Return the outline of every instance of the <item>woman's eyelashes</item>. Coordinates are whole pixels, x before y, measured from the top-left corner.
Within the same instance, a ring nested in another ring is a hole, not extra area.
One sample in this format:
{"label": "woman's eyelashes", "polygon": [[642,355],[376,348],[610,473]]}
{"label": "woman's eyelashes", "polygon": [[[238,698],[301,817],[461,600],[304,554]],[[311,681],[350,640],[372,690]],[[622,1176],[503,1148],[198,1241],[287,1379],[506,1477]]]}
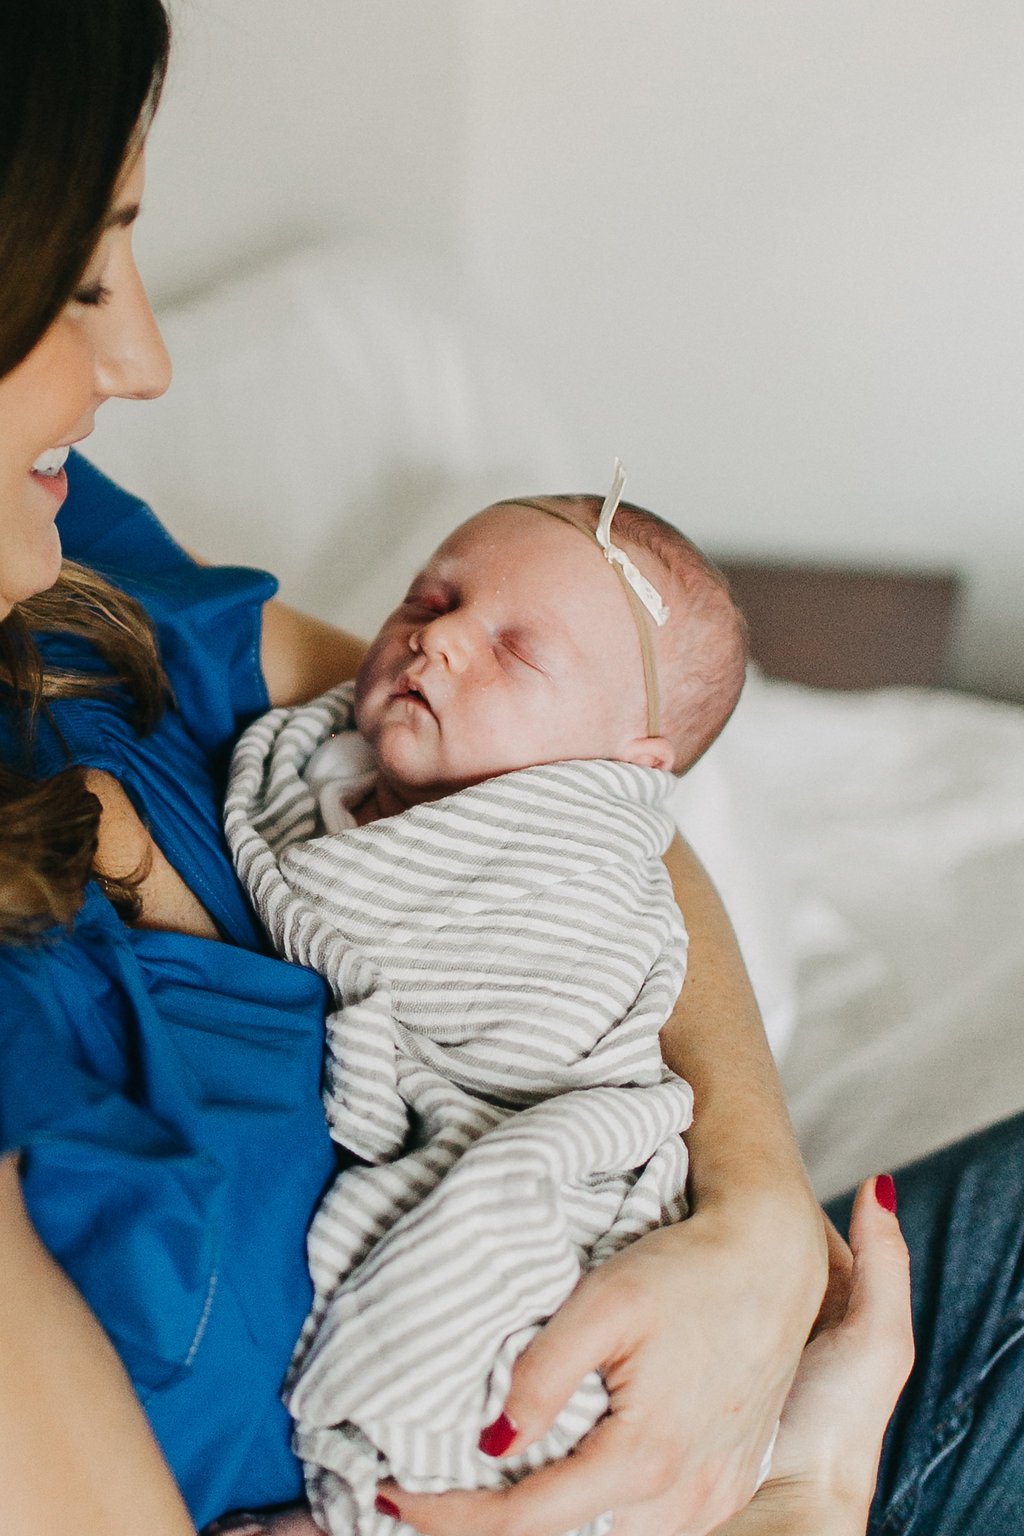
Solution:
{"label": "woman's eyelashes", "polygon": [[111,296],[111,290],[100,279],[79,288],[74,295],[75,302],[82,305],[93,307],[99,306],[107,302]]}

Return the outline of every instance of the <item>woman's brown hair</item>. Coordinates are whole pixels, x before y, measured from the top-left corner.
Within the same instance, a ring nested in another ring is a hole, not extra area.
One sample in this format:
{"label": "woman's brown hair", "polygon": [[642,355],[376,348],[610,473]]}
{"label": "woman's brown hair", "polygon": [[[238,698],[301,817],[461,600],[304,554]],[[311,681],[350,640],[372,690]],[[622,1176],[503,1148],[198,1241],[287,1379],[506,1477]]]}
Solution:
{"label": "woman's brown hair", "polygon": [[[24,360],[75,292],[96,246],[121,170],[145,132],[160,95],[168,58],[169,25],[161,0],[4,0],[0,8],[0,377]],[[141,606],[94,573],[66,562],[54,588],[18,605],[0,624],[0,694],[6,707],[16,712],[26,750],[25,764],[0,764],[0,941],[22,941],[74,916],[93,868],[101,806],[85,785],[84,769],[72,766],[41,782],[32,777],[26,756],[38,715],[52,700],[126,687],[140,728],[150,729],[160,714],[166,687],[151,626]],[[91,641],[99,662],[94,676],[47,668],[32,637],[43,632],[73,633]],[[134,897],[130,882],[111,882],[110,893],[130,916]]]}

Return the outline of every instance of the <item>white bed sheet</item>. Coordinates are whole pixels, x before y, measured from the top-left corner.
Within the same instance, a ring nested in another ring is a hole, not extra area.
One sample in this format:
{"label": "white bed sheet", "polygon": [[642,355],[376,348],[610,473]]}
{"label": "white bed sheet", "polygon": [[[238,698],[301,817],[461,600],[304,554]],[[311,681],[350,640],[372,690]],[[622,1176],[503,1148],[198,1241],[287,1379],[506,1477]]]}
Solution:
{"label": "white bed sheet", "polygon": [[785,943],[796,986],[795,1023],[782,1060],[783,1077],[801,1143],[820,1195],[832,1194],[864,1174],[897,1165],[1024,1106],[1024,708],[950,693],[905,689],[837,695],[754,678],[728,731],[725,769],[749,819],[759,817],[778,869],[762,868],[762,896]]}

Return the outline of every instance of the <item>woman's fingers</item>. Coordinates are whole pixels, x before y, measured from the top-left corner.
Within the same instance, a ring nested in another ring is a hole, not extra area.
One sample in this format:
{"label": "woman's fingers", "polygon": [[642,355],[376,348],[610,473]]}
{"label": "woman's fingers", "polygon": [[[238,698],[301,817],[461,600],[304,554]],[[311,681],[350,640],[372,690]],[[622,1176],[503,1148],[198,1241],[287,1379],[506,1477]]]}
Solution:
{"label": "woman's fingers", "polygon": [[872,1378],[879,1403],[890,1414],[913,1365],[914,1351],[911,1310],[909,1254],[898,1224],[895,1184],[887,1174],[866,1182],[859,1191],[851,1215],[850,1241],[854,1260],[847,1322],[850,1345],[862,1345],[873,1367]]}
{"label": "woman's fingers", "polygon": [[501,1533],[529,1532],[531,1536],[562,1536],[614,1506],[621,1481],[620,1457],[624,1453],[610,1419],[604,1420],[581,1442],[571,1457],[538,1470],[503,1492],[450,1493],[440,1496],[409,1494],[385,1484],[380,1490],[400,1508],[402,1517],[427,1536],[482,1536]]}
{"label": "woman's fingers", "polygon": [[[574,1293],[518,1360],[504,1413],[488,1435],[493,1453],[514,1454],[545,1434],[585,1374],[600,1367],[611,1390],[613,1410],[576,1447],[571,1457],[549,1464],[503,1492],[450,1493],[440,1496],[414,1496],[387,1484],[380,1491],[400,1508],[403,1518],[428,1536],[479,1536],[528,1530],[532,1536],[559,1536],[612,1508],[627,1492],[631,1498],[662,1493],[666,1452],[653,1437],[644,1435],[641,1415],[629,1413],[629,1362],[635,1341],[622,1336],[623,1315],[600,1285]],[[610,1379],[617,1362],[619,1378],[618,1402]],[[517,1431],[511,1440],[505,1424]]]}
{"label": "woman's fingers", "polygon": [[[665,1317],[661,1302],[648,1313],[660,1282],[649,1274],[628,1307],[615,1270],[610,1265],[600,1286],[593,1275],[524,1353],[506,1409],[519,1427],[515,1439],[498,1434],[495,1442],[514,1452],[544,1432],[580,1376],[599,1362],[609,1389],[611,1411],[566,1459],[541,1469],[505,1491],[413,1496],[389,1484],[381,1489],[409,1524],[430,1536],[558,1536],[608,1509],[616,1510],[616,1536],[701,1536],[725,1521],[752,1493],[760,1450],[748,1424],[742,1434],[721,1434],[690,1454],[701,1429],[679,1384],[687,1363],[663,1329],[651,1330],[651,1317]],[[912,1362],[908,1256],[890,1200],[890,1186],[884,1178],[864,1184],[854,1205],[850,1235],[852,1263],[841,1253],[831,1310],[803,1357],[784,1410],[769,1481],[758,1500],[811,1496],[815,1507],[862,1511],[866,1521],[884,1429]],[[694,1349],[693,1315],[680,1334]],[[627,1291],[638,1275],[627,1265]],[[658,1244],[651,1245],[657,1270]]]}
{"label": "woman's fingers", "polygon": [[489,1436],[492,1450],[513,1454],[543,1435],[582,1377],[595,1368],[603,1372],[611,1410],[572,1453],[502,1492],[412,1496],[387,1484],[382,1490],[411,1525],[431,1536],[557,1536],[612,1508],[623,1531],[641,1536],[701,1536],[749,1498],[788,1383],[769,1356],[769,1369],[752,1370],[746,1357],[751,1312],[763,1317],[759,1297],[749,1298],[741,1319],[723,1291],[721,1255],[712,1225],[698,1217],[640,1240],[587,1277],[518,1361],[504,1411],[518,1432],[511,1439],[500,1421]]}
{"label": "woman's fingers", "polygon": [[838,1249],[837,1281],[818,1331],[805,1350],[783,1413],[770,1476],[749,1504],[721,1528],[722,1536],[767,1536],[775,1531],[816,1536],[825,1531],[863,1532],[867,1528],[883,1433],[913,1359],[908,1257],[895,1214],[892,1181],[885,1175],[867,1182],[857,1194],[850,1226],[851,1265]]}
{"label": "woman's fingers", "polygon": [[[538,1333],[516,1361],[503,1415],[493,1429],[493,1454],[515,1454],[546,1434],[584,1377],[593,1370],[601,1368],[623,1345],[620,1317],[608,1307],[601,1287],[577,1287],[558,1311]],[[514,1437],[509,1440],[508,1431],[515,1430]]]}
{"label": "woman's fingers", "polygon": [[[717,1477],[709,1467],[689,1479],[678,1478],[664,1446],[652,1447],[621,1418],[604,1418],[567,1458],[542,1468],[503,1492],[452,1492],[441,1495],[412,1495],[387,1482],[379,1490],[400,1512],[402,1518],[426,1536],[560,1536],[614,1508],[616,1536],[702,1536],[730,1515],[737,1504],[733,1492],[716,1489]],[[747,1474],[746,1498],[754,1492],[755,1473]]]}

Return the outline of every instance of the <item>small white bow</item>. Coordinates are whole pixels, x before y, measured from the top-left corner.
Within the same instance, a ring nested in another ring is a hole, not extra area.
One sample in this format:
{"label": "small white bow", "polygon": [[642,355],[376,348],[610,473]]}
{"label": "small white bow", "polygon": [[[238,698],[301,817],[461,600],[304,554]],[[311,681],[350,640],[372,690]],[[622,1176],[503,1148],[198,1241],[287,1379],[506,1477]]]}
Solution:
{"label": "small white bow", "polygon": [[608,561],[619,566],[626,581],[657,624],[662,627],[669,617],[669,610],[653,585],[636,567],[626,553],[611,542],[611,525],[627,481],[621,460],[615,458],[612,484],[602,506],[596,531],[596,538]]}

